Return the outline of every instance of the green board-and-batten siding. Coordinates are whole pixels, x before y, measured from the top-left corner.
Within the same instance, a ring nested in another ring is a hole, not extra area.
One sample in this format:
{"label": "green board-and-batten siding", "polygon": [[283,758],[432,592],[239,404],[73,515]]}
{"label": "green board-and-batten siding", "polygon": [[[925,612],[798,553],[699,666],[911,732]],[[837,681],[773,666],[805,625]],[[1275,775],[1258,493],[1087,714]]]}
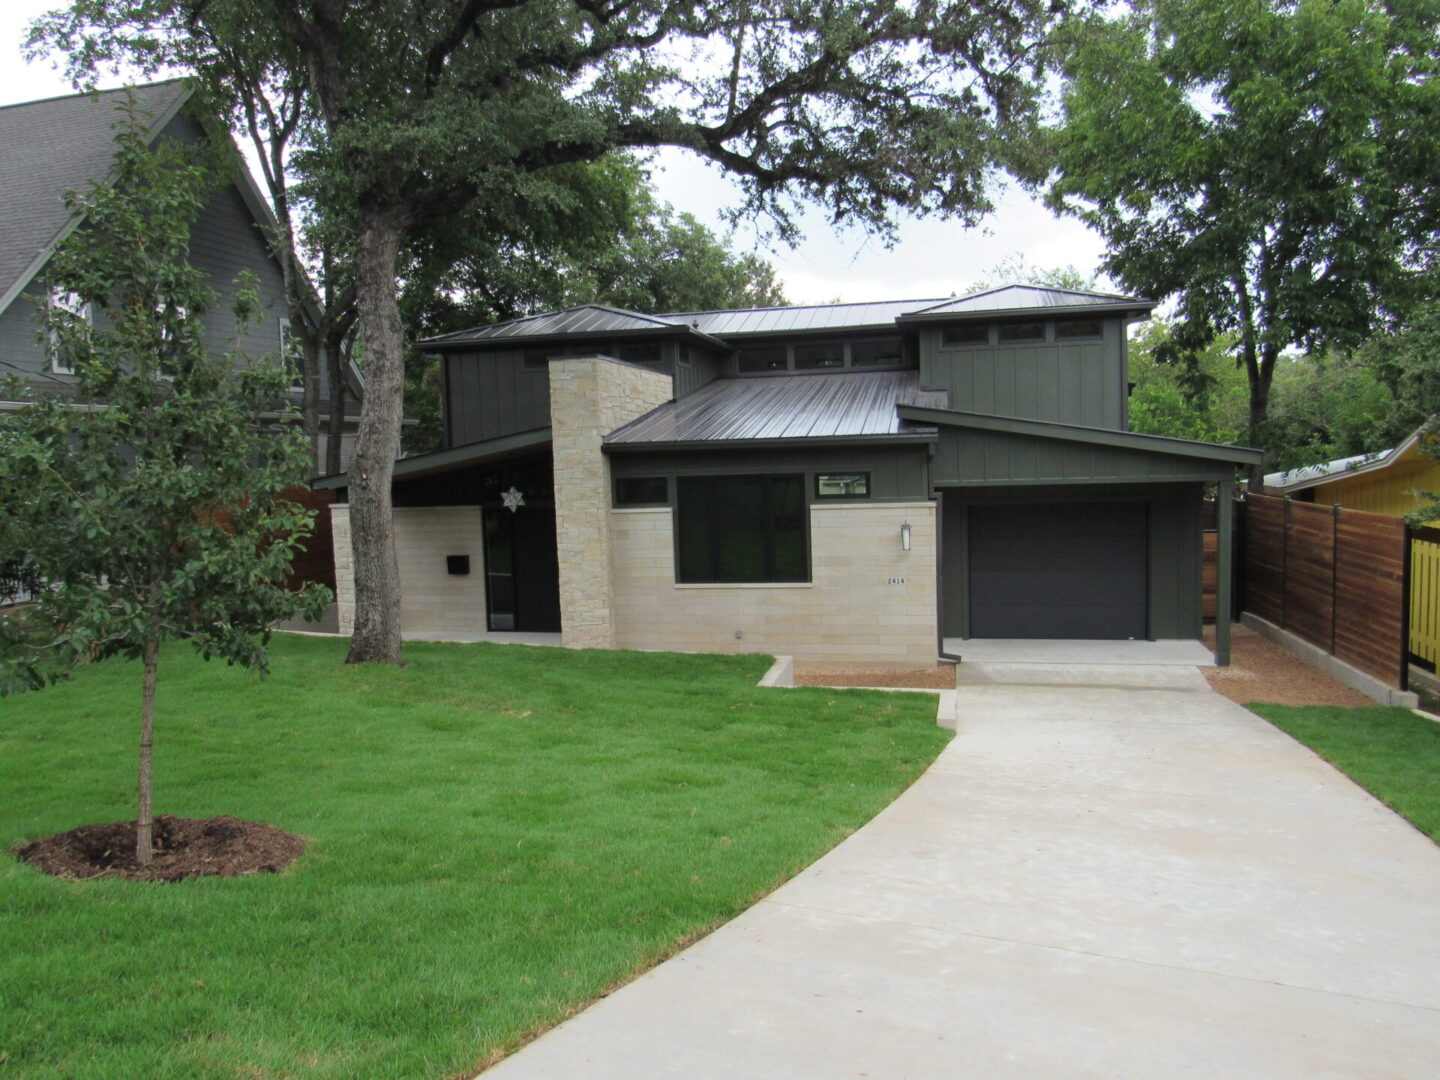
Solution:
{"label": "green board-and-batten siding", "polygon": [[1137,450],[1124,447],[1036,438],[1024,435],[959,428],[942,428],[931,471],[935,485],[1041,485],[1045,484],[1118,483],[1133,481],[1172,482],[1193,480],[1213,481],[1233,474],[1233,465],[1198,458]]}
{"label": "green board-and-batten siding", "polygon": [[969,637],[969,606],[968,513],[970,506],[1002,502],[1059,504],[1068,503],[1142,502],[1147,506],[1148,534],[1148,637],[1158,640],[1199,638],[1202,618],[1202,486],[1198,483],[1171,483],[1163,484],[1122,484],[967,488],[941,490],[942,539],[942,628],[945,637]]}

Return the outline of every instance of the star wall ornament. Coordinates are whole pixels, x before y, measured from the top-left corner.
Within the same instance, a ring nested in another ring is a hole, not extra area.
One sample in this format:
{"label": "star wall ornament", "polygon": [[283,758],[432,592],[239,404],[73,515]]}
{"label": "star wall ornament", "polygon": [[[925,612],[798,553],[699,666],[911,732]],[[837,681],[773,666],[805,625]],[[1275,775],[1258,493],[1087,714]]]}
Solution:
{"label": "star wall ornament", "polygon": [[508,491],[502,493],[502,499],[503,505],[514,513],[518,512],[519,508],[525,505],[524,494],[512,485]]}

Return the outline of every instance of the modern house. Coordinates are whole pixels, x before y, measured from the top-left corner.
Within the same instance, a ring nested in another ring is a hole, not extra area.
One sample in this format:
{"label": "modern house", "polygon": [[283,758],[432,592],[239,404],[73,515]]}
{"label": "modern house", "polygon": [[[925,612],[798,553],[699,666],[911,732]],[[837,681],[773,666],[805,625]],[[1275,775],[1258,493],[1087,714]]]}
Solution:
{"label": "modern house", "polygon": [[[592,305],[454,333],[423,343],[442,358],[447,449],[397,462],[393,490],[406,632],[558,631],[574,646],[780,653],[842,661],[930,664],[978,638],[1199,639],[1202,620],[1202,500],[1208,484],[1219,490],[1220,532],[1228,535],[1234,470],[1262,460],[1261,451],[1134,434],[1127,430],[1126,328],[1154,306],[1145,299],[1063,289],[1009,286],[960,298],[650,315]],[[344,475],[319,480],[340,495],[335,511],[342,630],[353,612]],[[1228,661],[1228,559],[1222,559],[1217,660]]]}
{"label": "modern house", "polygon": [[[75,304],[75,299],[49,287],[45,269],[59,244],[84,224],[82,218],[68,210],[61,196],[69,189],[84,194],[90,183],[107,179],[114,151],[114,128],[126,90],[112,90],[0,107],[0,319],[0,375],[17,375],[31,392],[70,395],[77,389],[73,374],[56,364],[39,332],[34,303]],[[231,182],[216,191],[192,228],[191,262],[208,275],[221,300],[214,312],[199,316],[206,324],[208,347],[219,352],[232,346],[233,320],[229,315],[229,300],[236,276],[243,270],[254,273],[266,315],[252,323],[239,347],[253,356],[280,350],[289,332],[281,269],[270,249],[272,211],[238,158]],[[218,122],[195,106],[192,86],[177,80],[132,88],[139,110],[153,120],[153,137],[189,143],[230,137]],[[347,419],[347,430],[353,433],[358,416],[361,388],[358,372],[350,371],[349,397],[357,415]],[[0,401],[0,409],[18,407],[18,402]],[[321,385],[321,401],[328,400],[328,385]]]}

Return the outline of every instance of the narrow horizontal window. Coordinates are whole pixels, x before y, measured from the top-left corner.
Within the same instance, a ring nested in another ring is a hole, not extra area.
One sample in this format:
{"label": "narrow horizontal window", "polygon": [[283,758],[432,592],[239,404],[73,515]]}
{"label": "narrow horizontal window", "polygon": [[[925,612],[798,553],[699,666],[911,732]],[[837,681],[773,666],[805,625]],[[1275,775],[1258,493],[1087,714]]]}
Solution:
{"label": "narrow horizontal window", "polygon": [[616,350],[616,358],[625,362],[640,365],[655,365],[661,362],[661,347],[657,342],[619,346]]}
{"label": "narrow horizontal window", "polygon": [[813,370],[842,368],[844,364],[844,343],[832,343],[794,346],[795,370]]}
{"label": "narrow horizontal window", "polygon": [[525,350],[523,357],[523,367],[527,370],[547,370],[550,353],[546,350],[538,349],[534,350]]}
{"label": "narrow horizontal window", "polygon": [[621,477],[616,479],[615,496],[616,507],[667,505],[669,501],[668,484],[666,477]]}
{"label": "narrow horizontal window", "polygon": [[678,478],[676,522],[677,582],[735,584],[809,581],[804,477],[800,475],[741,475]]}
{"label": "narrow horizontal window", "polygon": [[972,346],[989,344],[989,325],[982,323],[968,323],[956,325],[947,326],[942,329],[942,344],[949,346]]}
{"label": "narrow horizontal window", "polygon": [[787,348],[782,346],[742,349],[738,351],[738,370],[743,373],[749,373],[786,370],[788,366]]}
{"label": "narrow horizontal window", "polygon": [[1103,336],[1103,323],[1097,319],[1085,319],[1081,320],[1062,320],[1056,322],[1055,335],[1058,340],[1082,338],[1099,338]]}
{"label": "narrow horizontal window", "polygon": [[870,474],[866,472],[851,472],[847,473],[820,473],[816,475],[815,496],[820,499],[863,498],[868,497],[870,492]]}
{"label": "narrow horizontal window", "polygon": [[1045,324],[1042,322],[1002,323],[998,328],[998,342],[1003,343],[1037,342],[1045,340]]}
{"label": "narrow horizontal window", "polygon": [[891,338],[854,341],[851,346],[851,367],[870,367],[898,365],[902,359],[902,348],[900,338]]}

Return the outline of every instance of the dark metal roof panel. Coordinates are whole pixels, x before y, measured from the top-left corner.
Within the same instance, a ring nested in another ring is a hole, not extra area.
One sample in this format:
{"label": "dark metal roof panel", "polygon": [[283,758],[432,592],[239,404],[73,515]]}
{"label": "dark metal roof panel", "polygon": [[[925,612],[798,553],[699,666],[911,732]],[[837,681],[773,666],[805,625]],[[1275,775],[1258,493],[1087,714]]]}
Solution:
{"label": "dark metal roof panel", "polygon": [[660,319],[694,326],[702,332],[720,337],[882,327],[891,327],[898,316],[944,302],[939,299],[914,300],[674,313],[663,314]]}
{"label": "dark metal roof panel", "polygon": [[551,312],[439,336],[427,339],[427,343],[524,339],[566,335],[621,333],[645,331],[684,330],[684,325],[665,319],[598,305],[588,305],[557,312]]}
{"label": "dark metal roof panel", "polygon": [[962,315],[989,314],[1002,311],[1052,311],[1056,309],[1073,309],[1108,308],[1119,306],[1153,306],[1152,301],[1142,298],[1088,291],[1024,285],[1009,285],[946,301],[921,309],[913,309],[905,314],[913,318],[926,318],[943,315]]}
{"label": "dark metal roof panel", "polygon": [[933,429],[899,419],[896,406],[901,403],[943,407],[945,391],[921,390],[916,371],[890,372],[844,372],[719,380],[678,401],[667,403],[605,437],[607,443],[701,442],[793,438],[822,438],[922,434]]}

